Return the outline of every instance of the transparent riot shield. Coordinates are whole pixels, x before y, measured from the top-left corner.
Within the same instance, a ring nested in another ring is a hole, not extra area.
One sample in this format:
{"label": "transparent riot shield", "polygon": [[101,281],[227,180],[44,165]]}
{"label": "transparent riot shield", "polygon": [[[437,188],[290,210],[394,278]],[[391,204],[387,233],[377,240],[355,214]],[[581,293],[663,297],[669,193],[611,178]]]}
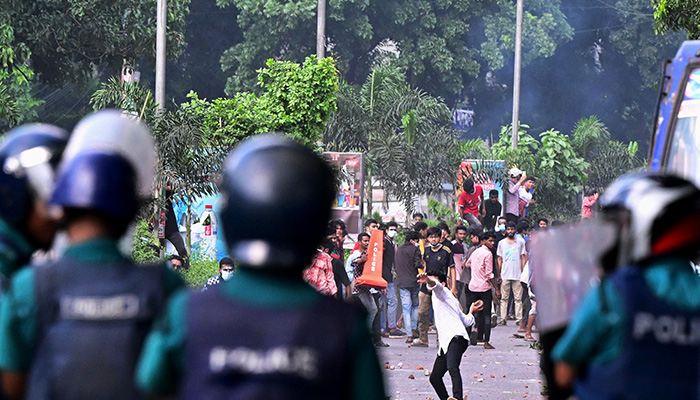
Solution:
{"label": "transparent riot shield", "polygon": [[615,230],[611,224],[601,221],[587,221],[537,232],[532,238],[530,265],[532,269],[532,289],[537,297],[537,319],[538,329],[543,332],[565,327],[585,295],[593,285],[598,284],[600,275],[599,262],[600,256],[614,244]]}

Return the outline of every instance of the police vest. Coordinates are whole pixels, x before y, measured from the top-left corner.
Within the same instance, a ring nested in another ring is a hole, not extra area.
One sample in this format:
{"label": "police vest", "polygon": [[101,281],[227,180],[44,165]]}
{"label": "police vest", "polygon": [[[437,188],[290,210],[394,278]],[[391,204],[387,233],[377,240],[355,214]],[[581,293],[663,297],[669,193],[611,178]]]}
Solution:
{"label": "police vest", "polygon": [[63,259],[44,267],[36,268],[36,285],[38,306],[37,349],[31,368],[27,399],[139,399],[143,397],[135,389],[134,372],[143,342],[156,315],[162,310],[165,297],[164,277],[165,269],[164,265],[137,267],[127,262],[95,266],[87,265]]}
{"label": "police vest", "polygon": [[700,310],[684,310],[656,297],[647,286],[641,270],[637,267],[629,267],[613,275],[611,282],[621,295],[624,304],[627,321],[622,352],[618,359],[604,365],[594,365],[588,368],[587,374],[577,386],[576,391],[581,399],[699,399],[698,386],[700,354]]}
{"label": "police vest", "polygon": [[297,308],[287,306],[269,307],[246,304],[227,297],[222,293],[222,285],[217,285],[204,292],[195,293],[191,296],[187,309],[186,370],[180,393],[182,399],[263,399],[270,400],[293,399],[349,399],[353,363],[349,344],[353,330],[362,319],[360,310],[353,306],[325,296],[313,305]]}

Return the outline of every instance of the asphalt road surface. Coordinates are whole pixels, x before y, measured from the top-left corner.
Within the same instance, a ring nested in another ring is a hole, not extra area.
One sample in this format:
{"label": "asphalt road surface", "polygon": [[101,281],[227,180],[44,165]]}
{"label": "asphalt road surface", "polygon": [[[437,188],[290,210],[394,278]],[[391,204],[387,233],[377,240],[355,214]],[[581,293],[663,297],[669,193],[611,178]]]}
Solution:
{"label": "asphalt road surface", "polygon": [[[513,337],[514,334],[525,335],[517,332],[517,328],[511,320],[507,326],[499,326],[491,331],[491,343],[496,349],[486,351],[481,344],[469,347],[463,357],[461,365],[464,399],[542,399],[541,393],[543,382],[539,367],[539,354],[536,348],[531,347],[532,343],[520,338]],[[380,360],[384,364],[385,379],[388,394],[392,400],[415,400],[438,399],[426,373],[431,370],[437,354],[436,335],[432,332],[429,336],[430,347],[411,347],[405,343],[405,339],[382,339],[391,346],[379,349]],[[443,378],[449,394],[452,393],[451,380],[447,372]],[[537,339],[537,334],[532,334]]]}

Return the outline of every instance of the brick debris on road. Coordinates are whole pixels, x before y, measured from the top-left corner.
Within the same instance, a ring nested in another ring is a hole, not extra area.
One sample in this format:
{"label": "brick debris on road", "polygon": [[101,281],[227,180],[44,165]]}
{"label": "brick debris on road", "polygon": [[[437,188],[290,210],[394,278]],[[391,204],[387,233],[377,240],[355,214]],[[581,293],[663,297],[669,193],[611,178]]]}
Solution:
{"label": "brick debris on road", "polygon": [[[540,373],[539,362],[539,352],[536,346],[522,338],[523,333],[518,333],[515,325],[510,321],[508,326],[499,326],[491,331],[491,343],[496,349],[485,350],[482,343],[468,348],[464,355],[460,368],[463,382],[464,399],[542,399],[543,378]],[[390,347],[378,349],[381,363],[383,363],[388,396],[393,400],[415,400],[438,399],[429,381],[429,374],[437,354],[436,334],[429,334],[430,348],[412,347],[402,339],[383,339]],[[447,372],[443,378],[449,393],[451,393],[451,380]],[[537,339],[537,333],[532,335]]]}

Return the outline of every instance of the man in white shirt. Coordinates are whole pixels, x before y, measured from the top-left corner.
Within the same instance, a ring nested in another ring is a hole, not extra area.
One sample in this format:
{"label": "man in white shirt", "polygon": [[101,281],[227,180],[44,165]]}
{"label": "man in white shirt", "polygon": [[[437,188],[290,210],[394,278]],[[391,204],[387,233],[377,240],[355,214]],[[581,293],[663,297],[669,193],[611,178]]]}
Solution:
{"label": "man in white shirt", "polygon": [[[439,350],[430,377],[430,381],[440,400],[463,399],[462,380],[460,372],[460,365],[462,357],[468,346],[467,333],[466,328],[474,325],[473,313],[480,311],[483,307],[483,302],[479,300],[471,305],[469,314],[463,314],[458,301],[437,277],[422,273],[417,276],[420,283],[427,283],[427,288],[432,294],[432,303],[436,327],[438,332]],[[452,397],[449,396],[442,378],[449,371],[452,382]]]}
{"label": "man in white shirt", "polygon": [[506,223],[506,237],[498,243],[497,252],[497,267],[502,280],[501,287],[501,315],[502,319],[498,325],[506,325],[508,303],[511,293],[514,297],[517,324],[522,320],[523,309],[522,302],[522,286],[520,282],[520,277],[527,261],[527,254],[524,240],[515,236],[516,230],[516,225],[512,222]]}

